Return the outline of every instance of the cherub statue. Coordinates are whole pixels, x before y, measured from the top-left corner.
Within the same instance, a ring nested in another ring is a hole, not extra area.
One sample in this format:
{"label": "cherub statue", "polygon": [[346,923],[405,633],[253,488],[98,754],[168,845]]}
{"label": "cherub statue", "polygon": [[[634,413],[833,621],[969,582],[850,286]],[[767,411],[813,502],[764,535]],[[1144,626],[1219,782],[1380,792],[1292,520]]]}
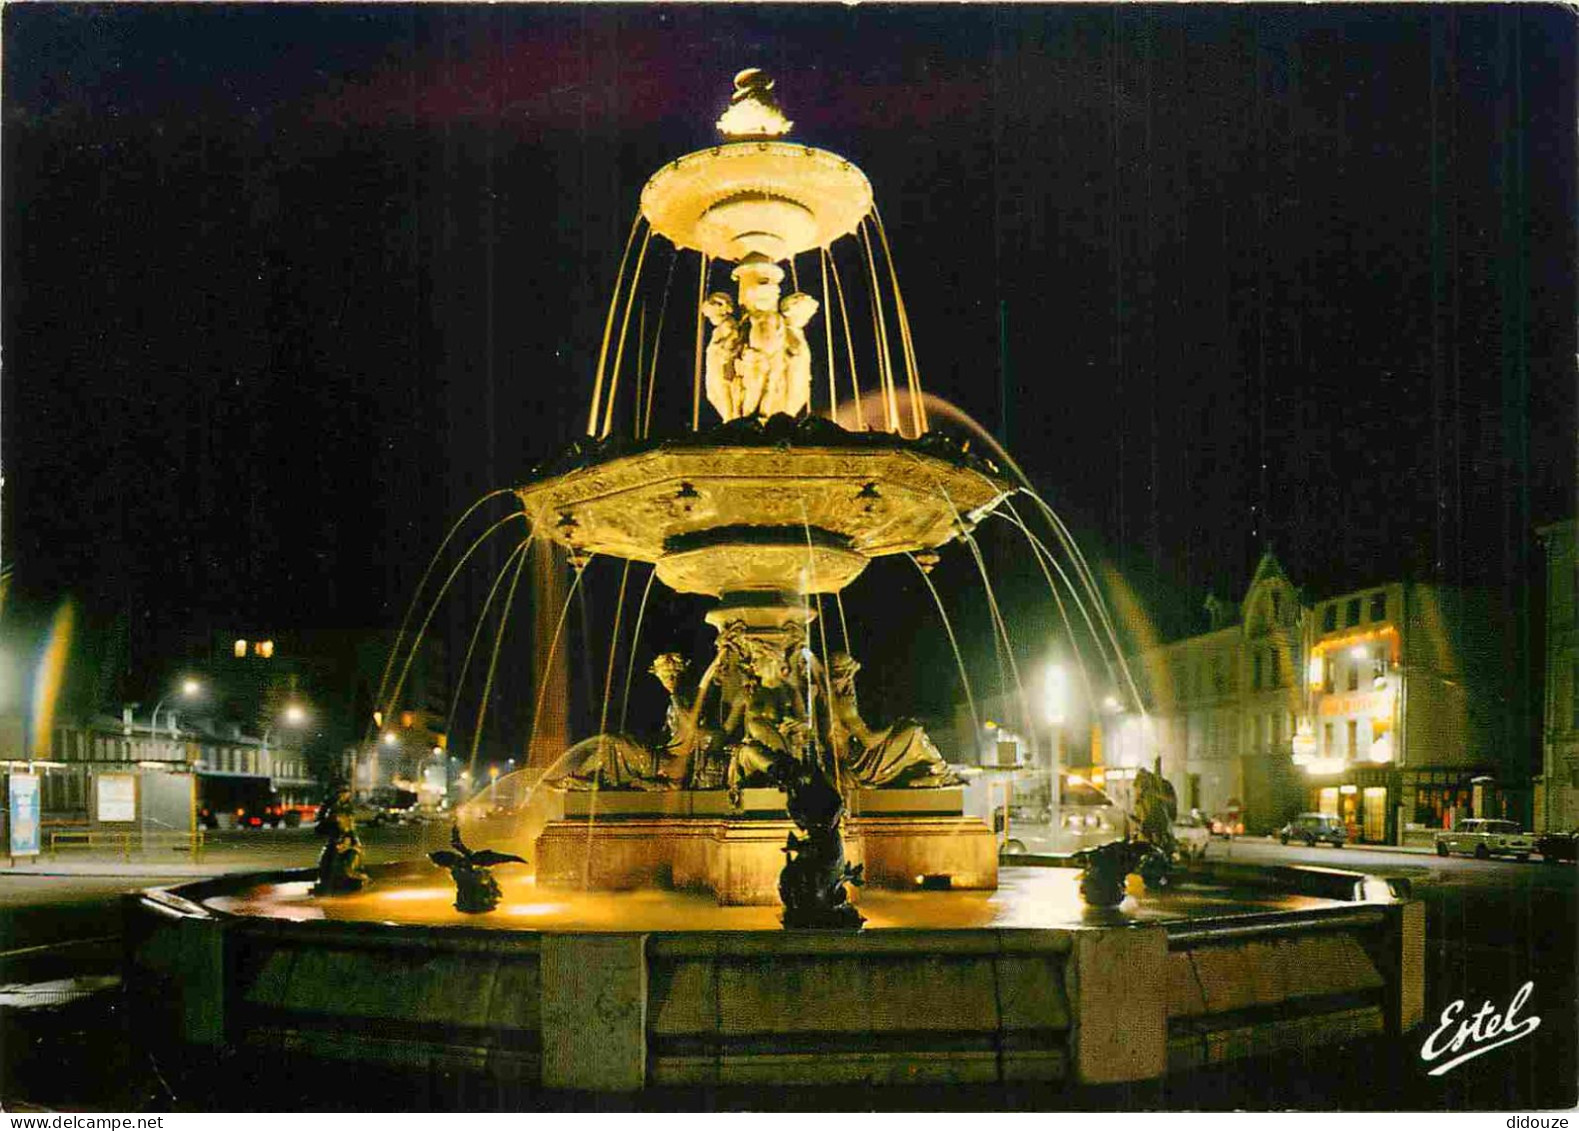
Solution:
{"label": "cherub statue", "polygon": [[726,422],[742,416],[743,385],[736,368],[736,359],[742,346],[740,328],[733,300],[726,293],[716,292],[704,299],[700,312],[714,326],[705,351],[705,382],[708,401]]}
{"label": "cherub statue", "polygon": [[811,349],[804,329],[820,308],[815,298],[803,293],[796,292],[784,297],[779,304],[786,328],[784,379],[785,383],[783,407],[777,410],[793,416],[802,412],[810,404],[811,390]]}
{"label": "cherub statue", "polygon": [[854,681],[861,664],[843,651],[834,653],[829,660],[831,736],[836,756],[849,780],[867,787],[940,787],[959,784],[959,778],[951,770],[921,725],[913,720],[900,720],[880,731],[868,726],[859,713]]}
{"label": "cherub statue", "polygon": [[1139,838],[1160,850],[1170,861],[1176,853],[1177,845],[1172,826],[1177,816],[1177,796],[1173,786],[1161,773],[1161,761],[1159,757],[1154,763],[1154,770],[1149,771],[1143,767],[1137,771],[1134,788],[1135,806],[1135,817],[1140,827]]}
{"label": "cherub statue", "polygon": [[315,895],[336,894],[360,891],[370,879],[360,868],[363,854],[356,828],[350,787],[342,783],[335,787],[333,795],[322,804],[318,810],[315,831],[326,840],[318,861],[318,880],[312,890]]}
{"label": "cherub statue", "polygon": [[490,870],[493,866],[510,862],[527,863],[524,859],[516,855],[486,849],[473,851],[465,846],[457,825],[452,826],[451,843],[455,851],[439,850],[429,853],[430,858],[435,865],[448,869],[458,888],[454,908],[462,913],[481,913],[493,910],[498,904],[502,896],[500,887]]}
{"label": "cherub statue", "polygon": [[740,415],[766,417],[783,410],[786,324],[779,308],[783,270],[764,256],[755,254],[746,257],[731,275],[739,284],[740,321],[742,332],[741,346],[735,362],[735,370],[741,381]]}

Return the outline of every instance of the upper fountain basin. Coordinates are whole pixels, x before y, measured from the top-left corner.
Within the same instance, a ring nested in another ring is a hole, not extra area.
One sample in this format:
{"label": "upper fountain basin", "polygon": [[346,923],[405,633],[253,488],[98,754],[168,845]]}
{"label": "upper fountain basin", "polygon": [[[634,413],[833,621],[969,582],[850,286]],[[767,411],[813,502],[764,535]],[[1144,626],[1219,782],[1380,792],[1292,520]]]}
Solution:
{"label": "upper fountain basin", "polygon": [[[819,419],[794,424],[780,416],[764,426],[744,421],[685,439],[597,448],[579,453],[568,469],[534,480],[516,490],[534,528],[579,555],[596,554],[656,563],[659,578],[676,591],[716,595],[748,591],[825,593],[841,591],[873,557],[932,549],[969,530],[1011,490],[991,465],[932,435],[915,442],[891,434],[851,433]],[[775,434],[796,439],[771,442]]]}
{"label": "upper fountain basin", "polygon": [[725,144],[678,158],[655,173],[642,191],[641,208],[651,227],[680,248],[696,250],[716,259],[736,261],[755,251],[777,261],[827,245],[854,231],[873,206],[873,191],[864,173],[840,156],[815,148],[781,141],[757,140]]}

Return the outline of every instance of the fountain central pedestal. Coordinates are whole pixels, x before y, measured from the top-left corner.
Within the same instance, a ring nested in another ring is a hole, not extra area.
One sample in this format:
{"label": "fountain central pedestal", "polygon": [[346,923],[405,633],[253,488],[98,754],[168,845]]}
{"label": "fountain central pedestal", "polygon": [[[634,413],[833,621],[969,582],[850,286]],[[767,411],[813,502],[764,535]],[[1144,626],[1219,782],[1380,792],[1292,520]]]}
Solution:
{"label": "fountain central pedestal", "polygon": [[[538,886],[610,891],[657,889],[705,891],[725,906],[776,905],[786,837],[796,828],[786,815],[786,794],[775,788],[743,789],[738,808],[725,791],[685,791],[566,793],[558,798],[556,814],[535,843]],[[846,856],[852,865],[863,865],[866,885],[891,890],[918,890],[924,882],[960,890],[993,891],[999,882],[996,837],[984,823],[961,813],[962,789],[855,790],[850,794],[844,836]]]}

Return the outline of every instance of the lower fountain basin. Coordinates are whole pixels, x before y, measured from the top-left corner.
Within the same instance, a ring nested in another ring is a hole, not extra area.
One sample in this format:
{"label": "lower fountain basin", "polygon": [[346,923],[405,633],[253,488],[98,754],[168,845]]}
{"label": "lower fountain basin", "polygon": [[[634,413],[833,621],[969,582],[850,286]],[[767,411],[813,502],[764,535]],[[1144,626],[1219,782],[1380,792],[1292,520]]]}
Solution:
{"label": "lower fountain basin", "polygon": [[1004,868],[997,892],[863,892],[866,931],[783,931],[773,907],[720,907],[709,897],[690,893],[550,891],[502,867],[503,903],[495,914],[468,917],[453,910],[443,874],[424,863],[373,869],[374,887],[353,895],[313,899],[307,872],[228,877],[127,897],[127,980],[137,1031],[172,1056],[202,1059],[215,1052],[288,1053],[318,1061],[394,1064],[554,1089],[621,1091],[668,1086],[991,1083],[1034,1081],[1098,1084],[1143,1080],[1294,1046],[1312,1047],[1413,1028],[1423,1014],[1424,907],[1411,901],[1351,902],[1267,889],[1185,883],[1161,895],[1134,893],[1117,912],[1090,912],[1078,901],[1072,869]]}

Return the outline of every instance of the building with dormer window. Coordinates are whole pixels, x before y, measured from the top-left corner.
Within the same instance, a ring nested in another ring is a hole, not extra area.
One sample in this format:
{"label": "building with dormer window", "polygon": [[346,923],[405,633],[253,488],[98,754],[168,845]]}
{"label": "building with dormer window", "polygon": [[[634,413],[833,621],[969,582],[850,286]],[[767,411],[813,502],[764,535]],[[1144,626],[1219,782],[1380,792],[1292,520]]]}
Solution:
{"label": "building with dormer window", "polygon": [[[1146,650],[1137,658],[1157,753],[1184,806],[1216,815],[1238,812],[1248,832],[1270,832],[1297,811],[1339,815],[1356,841],[1382,843],[1428,839],[1431,831],[1470,816],[1528,818],[1528,776],[1511,677],[1507,612],[1486,592],[1394,580],[1311,602],[1291,583],[1271,549],[1266,550],[1239,606],[1208,597],[1209,631]],[[1126,720],[1113,721],[1114,739],[1121,739]]]}

